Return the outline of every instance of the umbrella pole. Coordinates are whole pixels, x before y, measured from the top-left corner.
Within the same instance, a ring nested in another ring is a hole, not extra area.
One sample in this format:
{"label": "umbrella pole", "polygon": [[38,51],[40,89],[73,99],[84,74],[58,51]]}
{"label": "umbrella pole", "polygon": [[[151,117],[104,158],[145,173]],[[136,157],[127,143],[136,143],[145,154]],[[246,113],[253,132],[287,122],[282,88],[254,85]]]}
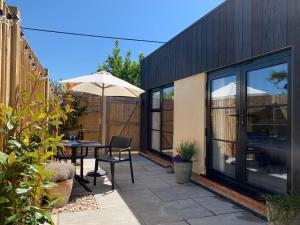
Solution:
{"label": "umbrella pole", "polygon": [[106,107],[105,100],[106,100],[104,95],[105,93],[105,88],[103,83],[102,88],[102,114],[101,129],[102,133],[101,131],[102,138],[101,136],[101,141],[102,145],[105,145],[106,131]]}

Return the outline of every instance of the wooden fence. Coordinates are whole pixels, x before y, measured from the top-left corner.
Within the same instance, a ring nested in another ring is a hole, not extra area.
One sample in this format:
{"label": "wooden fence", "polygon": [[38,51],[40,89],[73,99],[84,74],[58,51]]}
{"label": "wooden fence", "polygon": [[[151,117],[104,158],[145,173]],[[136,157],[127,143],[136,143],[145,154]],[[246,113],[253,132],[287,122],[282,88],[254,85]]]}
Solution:
{"label": "wooden fence", "polygon": [[[26,90],[31,90],[34,78],[36,76],[47,73],[47,71],[42,67],[37,58],[24,37],[21,33],[20,24],[16,22],[13,26],[9,26],[6,22],[0,24],[0,94],[0,103],[7,105],[15,106],[15,101],[19,92]],[[5,16],[10,12],[20,18],[20,13],[18,9],[14,7],[10,7],[5,4],[3,0],[0,0],[0,6]],[[49,84],[48,79],[45,79],[44,83],[39,86],[38,93],[46,98],[49,96]]]}
{"label": "wooden fence", "polygon": [[[140,102],[139,98],[113,97],[106,97],[107,101],[106,112],[106,143],[109,143],[111,137],[115,135],[128,136],[132,137],[133,141],[132,145],[133,149],[140,149]],[[83,95],[81,99],[81,104],[87,106],[87,111],[84,115],[79,118],[79,123],[81,124],[84,131],[84,139],[91,140],[101,140],[101,122],[102,114],[101,101],[99,96],[87,95]]]}
{"label": "wooden fence", "polygon": [[[36,77],[42,75],[46,75],[48,71],[43,68],[21,32],[20,25],[19,23],[14,23],[14,25],[10,26],[5,22],[0,22],[0,104],[2,104],[16,108],[16,100],[20,93],[24,91],[32,91],[32,86]],[[49,96],[49,82],[47,78],[41,81],[33,96],[37,96],[38,95],[47,99]],[[18,9],[14,7],[10,7],[5,4],[3,0],[0,0],[0,7],[5,17],[10,13],[20,18],[20,13]],[[2,146],[1,141],[0,137],[0,146]]]}

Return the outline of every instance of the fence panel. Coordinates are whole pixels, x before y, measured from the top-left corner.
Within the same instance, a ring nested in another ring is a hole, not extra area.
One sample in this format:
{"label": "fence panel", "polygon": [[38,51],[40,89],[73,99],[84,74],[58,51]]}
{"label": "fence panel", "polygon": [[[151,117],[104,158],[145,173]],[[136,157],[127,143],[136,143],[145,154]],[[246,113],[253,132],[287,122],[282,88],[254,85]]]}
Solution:
{"label": "fence panel", "polygon": [[[38,76],[47,74],[47,70],[44,69],[39,62],[33,51],[24,37],[21,33],[20,24],[15,22],[13,26],[10,26],[6,22],[0,23],[0,104],[7,106],[11,106],[17,110],[17,99],[23,91],[32,91],[34,81]],[[48,78],[39,82],[35,92],[33,93],[33,97],[41,97],[45,99],[49,98],[49,81]],[[6,16],[10,12],[20,18],[20,11],[15,7],[7,6],[3,0],[0,0],[0,6],[3,11],[3,15]],[[2,139],[0,136],[0,146],[2,146]]]}
{"label": "fence panel", "polygon": [[[106,105],[106,143],[110,143],[109,142],[112,136],[117,135],[129,136],[133,138],[133,144],[132,142],[133,149],[140,149],[140,102],[139,98],[113,97],[106,97],[107,101]],[[84,132],[84,139],[91,140],[96,140],[101,141],[102,134],[101,133],[101,128],[102,108],[101,99],[99,96],[87,95],[82,95],[81,100],[81,104],[87,106],[87,111],[84,115],[79,118],[79,124],[81,124]]]}

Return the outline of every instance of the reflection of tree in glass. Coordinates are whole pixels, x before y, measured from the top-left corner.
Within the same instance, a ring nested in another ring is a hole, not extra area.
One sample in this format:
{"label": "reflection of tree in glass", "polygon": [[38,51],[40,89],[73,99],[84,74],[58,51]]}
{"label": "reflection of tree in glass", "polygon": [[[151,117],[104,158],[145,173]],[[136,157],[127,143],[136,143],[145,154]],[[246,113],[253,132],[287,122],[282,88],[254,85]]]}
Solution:
{"label": "reflection of tree in glass", "polygon": [[288,79],[287,72],[283,70],[281,71],[273,71],[269,77],[268,76],[267,80],[273,82],[276,88],[282,91],[282,93],[286,93],[288,88],[287,79]]}
{"label": "reflection of tree in glass", "polygon": [[172,100],[174,95],[174,88],[173,88],[169,91],[164,92],[164,94],[163,99],[166,100]]}

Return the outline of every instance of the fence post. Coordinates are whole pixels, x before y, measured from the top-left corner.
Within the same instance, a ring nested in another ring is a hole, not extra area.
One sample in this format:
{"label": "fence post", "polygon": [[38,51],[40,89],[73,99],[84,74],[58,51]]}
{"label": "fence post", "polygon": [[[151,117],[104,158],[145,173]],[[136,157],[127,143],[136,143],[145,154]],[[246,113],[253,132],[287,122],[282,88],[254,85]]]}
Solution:
{"label": "fence post", "polygon": [[[11,44],[10,65],[10,92],[9,105],[13,107],[16,107],[16,98],[19,90],[20,78],[21,74],[20,73],[20,57],[21,53],[20,48],[21,37],[20,32],[20,25],[18,24],[14,24],[11,28]],[[17,7],[9,7],[13,14],[14,13],[19,19],[20,17],[20,13]]]}

